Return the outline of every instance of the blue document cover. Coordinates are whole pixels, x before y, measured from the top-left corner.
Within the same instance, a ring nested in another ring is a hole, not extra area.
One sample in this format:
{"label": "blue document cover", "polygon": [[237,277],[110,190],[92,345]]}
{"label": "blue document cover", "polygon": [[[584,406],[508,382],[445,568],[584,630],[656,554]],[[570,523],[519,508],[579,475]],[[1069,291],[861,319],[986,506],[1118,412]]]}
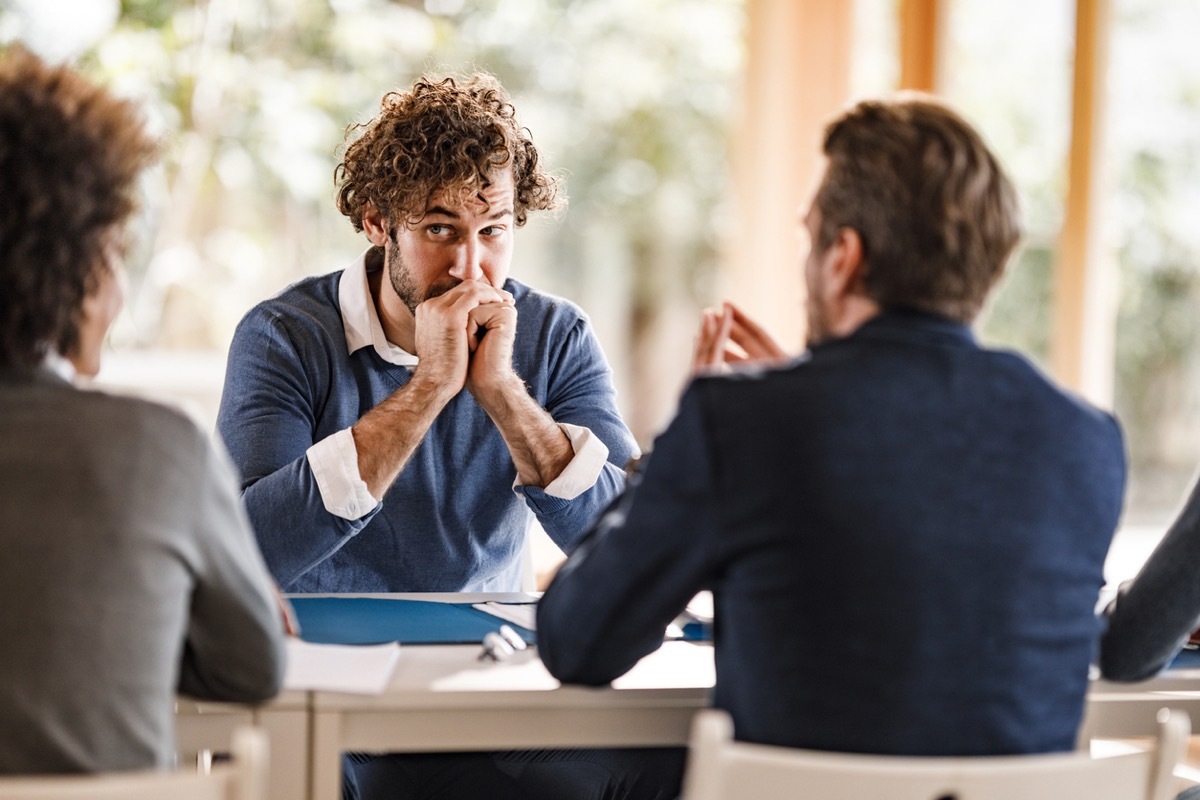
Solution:
{"label": "blue document cover", "polygon": [[1185,647],[1176,656],[1166,669],[1195,669],[1200,668],[1200,649]]}
{"label": "blue document cover", "polygon": [[[300,638],[311,643],[332,644],[374,644],[394,642],[417,644],[481,643],[487,633],[498,630],[503,620],[463,604],[397,599],[353,597],[315,597],[291,596],[290,600],[300,627]],[[520,626],[509,624],[528,643],[535,641],[533,632]]]}

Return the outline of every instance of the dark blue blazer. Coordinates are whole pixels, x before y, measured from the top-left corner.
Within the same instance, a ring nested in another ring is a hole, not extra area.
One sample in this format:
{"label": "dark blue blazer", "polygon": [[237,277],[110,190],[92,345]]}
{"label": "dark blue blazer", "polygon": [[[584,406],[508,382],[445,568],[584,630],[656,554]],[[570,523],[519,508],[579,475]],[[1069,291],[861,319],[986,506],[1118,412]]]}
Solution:
{"label": "dark blue blazer", "polygon": [[537,645],[548,670],[563,681],[603,685],[661,644],[665,627],[701,588],[714,590],[717,681],[713,704],[731,711],[741,740],[832,750],[893,754],[968,755],[1072,750],[1099,628],[1094,612],[1106,553],[1119,518],[1125,477],[1124,443],[1114,418],[1058,390],[1020,355],[981,348],[965,326],[923,314],[889,310],[845,338],[822,344],[785,368],[694,380],[641,471],[555,578],[539,605]]}

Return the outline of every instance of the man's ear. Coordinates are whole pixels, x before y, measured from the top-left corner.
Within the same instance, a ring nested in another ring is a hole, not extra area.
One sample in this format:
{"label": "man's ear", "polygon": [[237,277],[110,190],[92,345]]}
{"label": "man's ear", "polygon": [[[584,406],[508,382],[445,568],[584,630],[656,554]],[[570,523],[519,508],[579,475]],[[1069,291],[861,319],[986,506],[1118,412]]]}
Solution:
{"label": "man's ear", "polygon": [[864,293],[864,281],[867,269],[861,237],[855,229],[848,227],[841,227],[837,232],[834,241],[827,251],[829,268],[827,277],[829,289],[838,296]]}
{"label": "man's ear", "polygon": [[362,219],[363,229],[371,243],[376,246],[382,247],[390,236],[382,214],[370,201],[363,206]]}

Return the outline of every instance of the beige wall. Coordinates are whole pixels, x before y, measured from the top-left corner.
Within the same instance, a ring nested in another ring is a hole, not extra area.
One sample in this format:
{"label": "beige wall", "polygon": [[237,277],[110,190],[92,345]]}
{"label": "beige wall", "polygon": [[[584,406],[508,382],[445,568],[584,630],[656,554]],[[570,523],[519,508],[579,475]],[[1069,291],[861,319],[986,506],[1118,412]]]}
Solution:
{"label": "beige wall", "polygon": [[853,4],[839,0],[747,0],[747,33],[743,104],[732,152],[738,221],[725,260],[725,283],[721,294],[737,303],[764,324],[787,348],[800,349],[804,332],[804,292],[797,231],[797,212],[808,200],[819,166],[821,133],[826,122],[850,101]]}

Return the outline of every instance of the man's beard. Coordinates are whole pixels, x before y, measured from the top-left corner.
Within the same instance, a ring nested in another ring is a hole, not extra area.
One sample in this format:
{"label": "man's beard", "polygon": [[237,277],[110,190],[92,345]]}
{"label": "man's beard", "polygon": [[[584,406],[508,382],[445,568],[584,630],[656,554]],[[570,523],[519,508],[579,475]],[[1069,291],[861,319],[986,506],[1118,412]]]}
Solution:
{"label": "man's beard", "polygon": [[417,306],[427,300],[441,295],[451,290],[462,281],[450,278],[430,285],[423,290],[414,281],[410,270],[399,251],[399,247],[389,247],[387,253],[385,264],[390,283],[398,296],[414,316]]}
{"label": "man's beard", "polygon": [[824,309],[820,307],[818,303],[811,301],[807,303],[806,342],[807,346],[819,344],[829,337],[825,318]]}
{"label": "man's beard", "polygon": [[809,278],[806,287],[806,347],[821,343],[829,334],[828,327],[827,311],[822,304],[823,282],[820,277]]}

